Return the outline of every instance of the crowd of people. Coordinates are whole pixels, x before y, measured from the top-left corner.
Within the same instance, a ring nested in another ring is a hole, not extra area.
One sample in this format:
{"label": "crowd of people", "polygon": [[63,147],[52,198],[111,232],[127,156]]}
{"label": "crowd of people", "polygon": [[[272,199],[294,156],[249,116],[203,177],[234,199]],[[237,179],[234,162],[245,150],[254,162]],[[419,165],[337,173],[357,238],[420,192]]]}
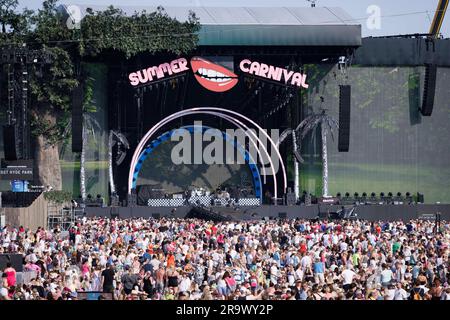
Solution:
{"label": "crowd of people", "polygon": [[17,272],[10,261],[2,271],[0,300],[71,300],[84,299],[97,292],[96,299],[141,300],[364,300],[450,300],[449,244],[450,240],[450,223],[442,222],[438,231],[433,222],[416,220],[407,222],[373,222],[357,220],[274,220],[211,222],[195,219],[148,219],[140,218],[128,219],[84,218],[77,221],[68,232],[59,228],[31,230],[7,226],[0,230],[0,254],[19,254],[23,256],[23,272]]}

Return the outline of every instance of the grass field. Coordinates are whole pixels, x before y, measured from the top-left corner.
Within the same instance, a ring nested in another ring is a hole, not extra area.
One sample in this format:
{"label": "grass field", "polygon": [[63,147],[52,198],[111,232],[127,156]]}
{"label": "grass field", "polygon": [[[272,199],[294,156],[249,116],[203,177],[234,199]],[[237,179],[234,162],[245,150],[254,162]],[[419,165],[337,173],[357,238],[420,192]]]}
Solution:
{"label": "grass field", "polygon": [[[85,166],[86,170],[86,183],[87,193],[95,196],[100,194],[107,198],[108,192],[108,161],[87,161]],[[76,198],[80,192],[80,175],[79,177],[80,163],[77,161],[66,161],[62,160],[61,164],[63,184],[63,189],[72,193]]]}
{"label": "grass field", "polygon": [[[350,163],[340,164],[331,163],[329,166],[329,187],[330,193],[334,195],[338,192],[344,193],[348,192],[353,195],[354,191],[360,194],[364,192],[368,193],[375,192],[378,194],[382,192],[386,193],[391,192],[395,194],[400,191],[403,195],[407,192],[414,193],[419,192],[425,194],[425,203],[433,203],[437,202],[446,203],[450,203],[450,168],[432,167],[422,167],[386,164],[382,166],[373,164],[354,164]],[[322,167],[320,163],[315,163],[311,165],[302,166],[300,173],[301,183],[301,190],[305,189],[316,194],[320,194],[322,186]]]}

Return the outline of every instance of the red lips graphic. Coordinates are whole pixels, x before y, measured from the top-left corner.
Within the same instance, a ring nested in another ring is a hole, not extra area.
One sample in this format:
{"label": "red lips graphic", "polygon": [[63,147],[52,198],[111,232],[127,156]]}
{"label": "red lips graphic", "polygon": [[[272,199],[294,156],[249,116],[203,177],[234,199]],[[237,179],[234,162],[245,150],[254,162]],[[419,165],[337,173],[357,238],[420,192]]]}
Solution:
{"label": "red lips graphic", "polygon": [[205,59],[198,57],[193,57],[191,60],[191,64],[195,77],[200,84],[205,88],[211,91],[216,92],[223,92],[227,91],[231,89],[238,83],[238,79],[237,75],[232,72],[224,67],[213,63]]}

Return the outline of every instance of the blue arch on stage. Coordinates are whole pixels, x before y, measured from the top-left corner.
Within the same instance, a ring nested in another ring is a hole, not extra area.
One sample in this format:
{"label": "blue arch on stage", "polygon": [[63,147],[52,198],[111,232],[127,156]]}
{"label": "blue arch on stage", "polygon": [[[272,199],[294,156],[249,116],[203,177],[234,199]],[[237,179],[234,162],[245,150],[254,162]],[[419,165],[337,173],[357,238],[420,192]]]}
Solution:
{"label": "blue arch on stage", "polygon": [[[133,178],[132,189],[136,188],[137,179],[144,162],[147,158],[159,145],[168,140],[172,137],[172,135],[177,133],[177,131],[182,129],[187,130],[192,134],[196,132],[200,132],[200,130],[203,135],[206,130],[214,128],[212,128],[205,126],[185,126],[178,129],[174,129],[165,133],[161,135],[156,139],[149,143],[140,155],[135,168],[134,169]],[[220,131],[221,135],[220,137],[228,143],[229,143],[238,150],[245,161],[248,164],[252,174],[252,177],[255,193],[256,198],[260,198],[262,201],[262,183],[260,173],[255,160],[251,158],[251,157],[247,150],[244,148],[227,134],[224,132]],[[215,133],[219,130],[214,130]]]}

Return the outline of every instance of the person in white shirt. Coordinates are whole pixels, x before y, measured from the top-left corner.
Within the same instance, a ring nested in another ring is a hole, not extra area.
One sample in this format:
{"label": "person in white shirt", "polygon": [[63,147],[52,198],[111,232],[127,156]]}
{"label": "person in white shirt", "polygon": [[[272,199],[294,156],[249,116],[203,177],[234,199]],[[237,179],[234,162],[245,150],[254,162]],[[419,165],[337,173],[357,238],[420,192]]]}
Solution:
{"label": "person in white shirt", "polygon": [[179,292],[185,292],[190,291],[191,286],[192,282],[191,282],[190,278],[185,275],[183,275],[181,282],[180,280],[179,288]]}
{"label": "person in white shirt", "polygon": [[301,266],[303,271],[305,271],[309,269],[311,269],[312,261],[311,257],[307,254],[303,256],[300,262]]}
{"label": "person in white shirt", "polygon": [[356,273],[348,267],[341,273],[341,277],[343,280],[343,286],[344,290],[348,290],[346,289],[352,284],[353,280],[356,275]]}
{"label": "person in white shirt", "polygon": [[151,259],[150,263],[153,267],[153,270],[156,271],[159,267],[161,263],[161,261],[159,261],[156,257],[155,255],[152,260]]}
{"label": "person in white shirt", "polygon": [[383,270],[380,275],[381,277],[381,282],[384,287],[387,287],[390,283],[392,281],[393,275],[392,271],[388,268],[386,264],[383,264],[382,266]]}
{"label": "person in white shirt", "polygon": [[407,300],[408,296],[407,292],[403,289],[401,281],[396,284],[396,289],[394,295],[394,300]]}
{"label": "person in white shirt", "polygon": [[347,250],[348,248],[348,246],[346,242],[341,242],[340,245],[340,251],[342,252]]}

